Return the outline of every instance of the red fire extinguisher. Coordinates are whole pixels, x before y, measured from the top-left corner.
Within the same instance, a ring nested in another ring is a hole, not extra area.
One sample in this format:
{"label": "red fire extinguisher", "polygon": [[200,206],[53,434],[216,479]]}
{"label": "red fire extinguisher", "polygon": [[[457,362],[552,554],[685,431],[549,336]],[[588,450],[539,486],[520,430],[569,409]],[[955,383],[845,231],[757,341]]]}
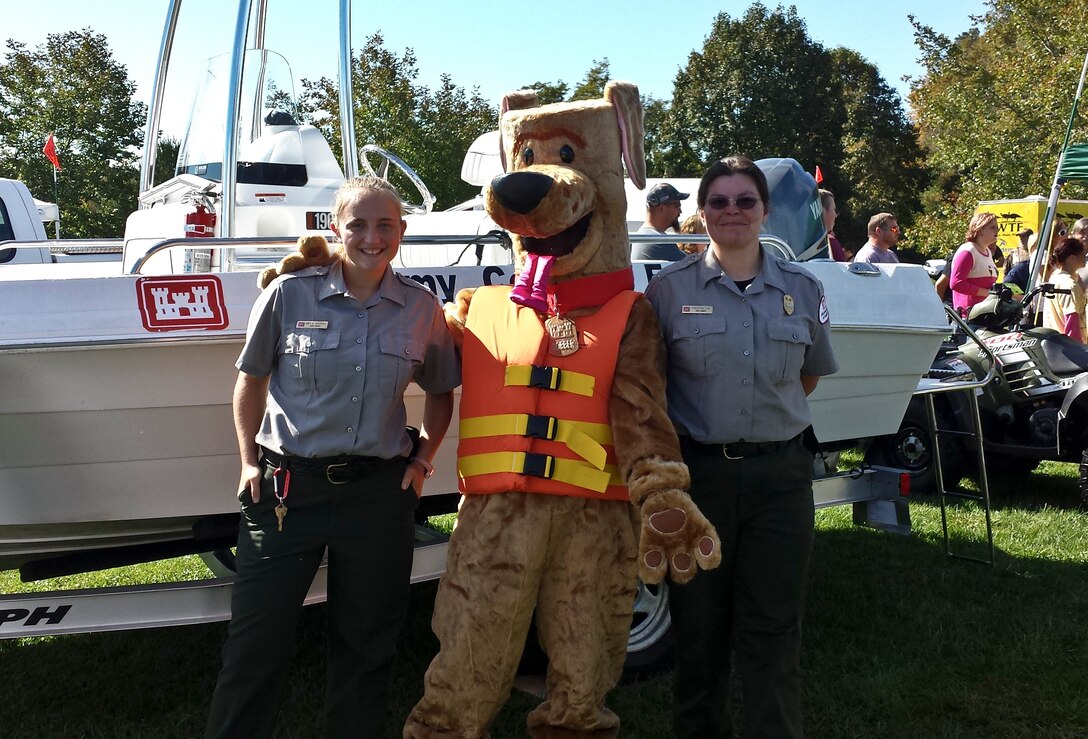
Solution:
{"label": "red fire extinguisher", "polygon": [[196,203],[193,210],[186,214],[184,230],[186,237],[214,237],[216,221],[216,212],[203,203]]}

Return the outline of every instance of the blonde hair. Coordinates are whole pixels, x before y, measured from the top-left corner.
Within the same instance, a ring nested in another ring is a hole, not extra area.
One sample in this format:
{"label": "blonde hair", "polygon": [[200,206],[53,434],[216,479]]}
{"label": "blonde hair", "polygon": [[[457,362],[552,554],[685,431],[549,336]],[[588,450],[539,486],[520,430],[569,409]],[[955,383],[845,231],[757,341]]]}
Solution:
{"label": "blonde hair", "polygon": [[[697,212],[687,217],[680,225],[679,232],[683,234],[705,234],[706,230]],[[687,254],[693,254],[701,251],[706,248],[706,244],[696,243],[681,243],[677,245],[680,250]]]}
{"label": "blonde hair", "polygon": [[973,242],[981,231],[992,223],[996,223],[997,217],[994,213],[986,212],[981,212],[974,215],[969,223],[964,240]]}
{"label": "blonde hair", "polygon": [[396,200],[403,216],[403,203],[397,191],[388,181],[378,177],[368,175],[353,178],[342,183],[335,193],[332,208],[333,221],[339,224],[344,210],[364,195],[368,194],[385,192],[390,193]]}

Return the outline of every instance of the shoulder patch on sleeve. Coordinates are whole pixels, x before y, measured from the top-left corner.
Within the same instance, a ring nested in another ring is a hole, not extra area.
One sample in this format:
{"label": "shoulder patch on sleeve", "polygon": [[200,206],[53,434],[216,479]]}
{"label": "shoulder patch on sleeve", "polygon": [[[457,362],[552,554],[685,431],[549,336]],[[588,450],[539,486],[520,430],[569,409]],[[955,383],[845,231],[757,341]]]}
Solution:
{"label": "shoulder patch on sleeve", "polygon": [[829,313],[826,301],[826,296],[821,295],[819,309],[819,320],[821,324],[827,324],[829,321]]}

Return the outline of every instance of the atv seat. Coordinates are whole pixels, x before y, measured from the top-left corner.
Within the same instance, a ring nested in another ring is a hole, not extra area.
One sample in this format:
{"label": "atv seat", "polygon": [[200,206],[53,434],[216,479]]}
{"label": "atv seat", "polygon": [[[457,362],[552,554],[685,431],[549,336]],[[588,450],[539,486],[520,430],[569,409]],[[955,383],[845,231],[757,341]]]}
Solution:
{"label": "atv seat", "polygon": [[1088,371],[1088,346],[1061,334],[1054,334],[1041,338],[1041,342],[1044,355],[1052,371],[1059,376],[1072,376]]}

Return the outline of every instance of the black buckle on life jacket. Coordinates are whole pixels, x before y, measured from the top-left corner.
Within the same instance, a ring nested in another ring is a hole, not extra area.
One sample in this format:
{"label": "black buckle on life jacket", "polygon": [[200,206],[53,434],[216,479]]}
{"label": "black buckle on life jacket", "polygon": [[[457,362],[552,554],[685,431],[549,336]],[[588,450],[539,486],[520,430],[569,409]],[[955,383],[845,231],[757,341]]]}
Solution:
{"label": "black buckle on life jacket", "polygon": [[550,455],[534,453],[526,453],[523,467],[522,474],[548,479],[551,478],[554,472],[554,458]]}
{"label": "black buckle on life jacket", "polygon": [[561,377],[561,371],[559,367],[533,365],[530,374],[528,386],[541,389],[555,390],[559,388]]}
{"label": "black buckle on life jacket", "polygon": [[558,423],[556,418],[542,415],[528,415],[528,419],[524,436],[534,438],[549,440],[554,440],[556,437]]}

